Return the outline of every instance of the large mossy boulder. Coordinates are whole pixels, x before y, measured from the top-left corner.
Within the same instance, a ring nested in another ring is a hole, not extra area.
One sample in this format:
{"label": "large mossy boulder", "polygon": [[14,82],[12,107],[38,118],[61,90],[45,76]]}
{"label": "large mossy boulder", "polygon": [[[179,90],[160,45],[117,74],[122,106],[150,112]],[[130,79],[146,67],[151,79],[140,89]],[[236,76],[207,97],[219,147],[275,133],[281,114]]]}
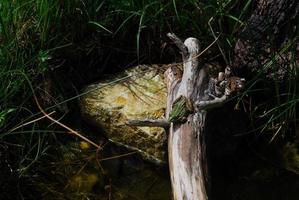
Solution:
{"label": "large mossy boulder", "polygon": [[162,118],[164,114],[166,103],[166,97],[167,93],[163,78],[163,73],[167,66],[149,65],[140,65],[128,70],[119,76],[88,86],[85,90],[86,95],[82,97],[80,102],[82,115],[88,121],[104,130],[104,133],[109,140],[117,144],[124,146],[141,154],[143,158],[158,164],[165,163],[165,154],[166,150],[165,146],[166,138],[166,134],[164,128],[152,127],[131,127],[126,124],[128,119],[142,119],[146,118],[155,119]]}

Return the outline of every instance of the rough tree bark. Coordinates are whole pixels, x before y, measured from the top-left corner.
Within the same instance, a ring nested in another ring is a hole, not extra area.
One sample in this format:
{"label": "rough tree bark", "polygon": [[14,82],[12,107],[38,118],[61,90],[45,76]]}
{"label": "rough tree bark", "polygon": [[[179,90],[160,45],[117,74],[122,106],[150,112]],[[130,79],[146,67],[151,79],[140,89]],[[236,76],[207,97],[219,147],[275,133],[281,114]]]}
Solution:
{"label": "rough tree bark", "polygon": [[[258,0],[255,10],[250,17],[246,25],[239,35],[239,39],[235,46],[235,54],[234,61],[231,66],[234,71],[239,71],[239,69],[251,71],[256,71],[261,70],[262,66],[273,59],[274,55],[277,55],[274,63],[271,68],[263,70],[269,75],[267,76],[271,78],[275,76],[281,79],[287,75],[288,71],[292,65],[290,64],[293,58],[291,54],[291,50],[287,48],[282,50],[288,43],[292,43],[292,39],[296,33],[298,23],[296,18],[299,10],[299,1],[295,0]],[[297,43],[297,51],[294,55],[298,55],[299,48],[297,41],[293,41],[293,42]]]}
{"label": "rough tree bark", "polygon": [[187,38],[184,43],[174,34],[168,34],[169,38],[177,45],[181,52],[183,60],[183,72],[177,67],[173,66],[166,70],[165,74],[165,80],[167,87],[168,94],[166,112],[166,120],[131,120],[127,123],[134,126],[154,126],[169,127],[168,146],[169,167],[171,178],[171,182],[174,200],[204,200],[208,199],[208,188],[209,188],[207,159],[206,152],[206,136],[205,125],[207,109],[220,105],[226,101],[233,91],[237,91],[243,87],[243,79],[236,77],[231,77],[228,69],[224,72],[219,73],[218,78],[210,78],[205,68],[198,65],[198,57],[200,49],[199,42],[196,38]]}

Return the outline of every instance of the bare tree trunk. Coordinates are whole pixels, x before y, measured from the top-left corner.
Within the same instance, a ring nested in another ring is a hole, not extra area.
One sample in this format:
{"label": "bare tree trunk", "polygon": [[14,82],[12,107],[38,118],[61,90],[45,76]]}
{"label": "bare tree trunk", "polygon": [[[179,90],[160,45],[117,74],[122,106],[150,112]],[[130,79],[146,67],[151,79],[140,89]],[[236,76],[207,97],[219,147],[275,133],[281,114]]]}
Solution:
{"label": "bare tree trunk", "polygon": [[[198,57],[200,49],[199,42],[196,38],[187,38],[184,43],[173,34],[168,34],[181,51],[183,60],[183,74],[177,67],[170,67],[165,73],[165,77],[168,93],[166,114],[166,118],[171,122],[169,131],[168,144],[169,167],[170,171],[172,188],[174,200],[207,200],[209,187],[207,153],[207,133],[205,130],[205,125],[207,113],[207,109],[218,106],[225,102],[232,92],[237,91],[243,87],[243,79],[236,77],[230,77],[230,71],[227,67],[226,73],[220,72],[217,79],[210,78],[205,68],[198,65]],[[188,109],[177,109],[183,104]]]}
{"label": "bare tree trunk", "polygon": [[[201,110],[188,115],[186,123],[172,123],[169,130],[168,145],[169,167],[170,171],[173,195],[175,200],[181,200],[185,199],[192,200],[204,200],[208,199],[207,190],[207,176],[208,178],[206,155],[206,147],[204,127],[206,115],[206,110]],[[196,102],[198,100],[208,100],[208,97],[205,91],[208,87],[209,79],[204,69],[198,67],[198,60],[196,56],[199,52],[199,43],[197,39],[193,38],[188,38],[184,43],[179,43],[177,38],[170,35],[172,38],[181,49],[184,63],[184,72],[182,78],[175,71],[179,69],[170,68],[165,73],[166,80],[168,88],[168,95],[166,117],[168,118],[174,102],[177,99],[181,96],[184,96],[192,102]]]}

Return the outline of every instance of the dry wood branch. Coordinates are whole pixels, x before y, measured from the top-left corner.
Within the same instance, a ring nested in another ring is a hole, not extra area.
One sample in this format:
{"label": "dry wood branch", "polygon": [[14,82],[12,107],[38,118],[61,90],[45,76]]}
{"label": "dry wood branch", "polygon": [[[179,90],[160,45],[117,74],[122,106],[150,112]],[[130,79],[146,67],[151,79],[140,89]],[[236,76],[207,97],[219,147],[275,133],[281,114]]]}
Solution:
{"label": "dry wood branch", "polygon": [[188,50],[185,44],[173,33],[168,33],[167,35],[176,45],[180,50],[181,52],[184,57],[187,56],[188,52]]}
{"label": "dry wood branch", "polygon": [[[10,133],[18,129],[28,125],[32,123],[36,122],[46,117],[47,116],[44,116],[40,117],[31,121],[27,122],[16,127],[8,131],[8,133]],[[53,111],[50,113],[48,113],[49,116],[55,113],[57,111]]]}
{"label": "dry wood branch", "polygon": [[199,101],[195,102],[195,108],[197,111],[202,110],[207,110],[213,108],[218,107],[222,105],[227,101],[228,97],[227,95],[223,95],[222,97],[218,98],[216,97],[215,99],[211,100],[203,101]]}
{"label": "dry wood branch", "polygon": [[170,127],[170,123],[165,119],[142,119],[140,120],[128,120],[127,125],[133,126],[137,126],[154,127],[159,127],[168,128]]}

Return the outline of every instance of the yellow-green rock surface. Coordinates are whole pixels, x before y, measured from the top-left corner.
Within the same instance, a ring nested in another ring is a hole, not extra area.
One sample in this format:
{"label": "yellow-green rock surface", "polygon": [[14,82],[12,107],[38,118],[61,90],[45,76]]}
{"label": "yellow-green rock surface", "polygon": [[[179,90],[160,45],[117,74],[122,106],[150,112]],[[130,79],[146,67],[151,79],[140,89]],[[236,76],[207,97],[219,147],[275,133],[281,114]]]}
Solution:
{"label": "yellow-green rock surface", "polygon": [[128,149],[135,150],[148,160],[157,163],[161,163],[165,162],[165,145],[166,135],[163,128],[151,127],[131,127],[126,125],[127,119],[155,119],[163,117],[166,104],[166,87],[163,78],[163,73],[166,67],[155,65],[148,66],[146,65],[140,65],[126,71],[124,74],[106,81],[88,86],[85,91],[86,95],[81,98],[81,112],[86,120],[100,127],[104,130],[106,137],[114,143],[127,147]]}

